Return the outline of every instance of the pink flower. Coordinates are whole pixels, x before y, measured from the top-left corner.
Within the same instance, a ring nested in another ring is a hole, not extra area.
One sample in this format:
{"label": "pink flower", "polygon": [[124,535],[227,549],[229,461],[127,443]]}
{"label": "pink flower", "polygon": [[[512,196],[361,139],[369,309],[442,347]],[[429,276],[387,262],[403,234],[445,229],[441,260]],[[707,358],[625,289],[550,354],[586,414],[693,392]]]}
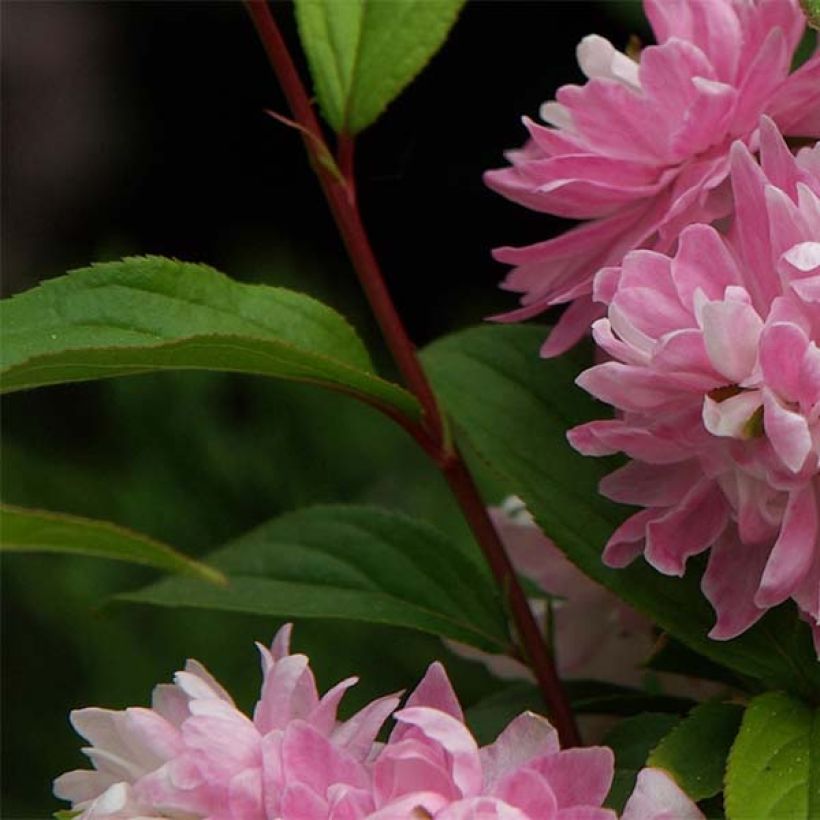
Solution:
{"label": "pink flower", "polygon": [[[530,712],[515,718],[491,745],[480,748],[464,723],[463,713],[442,666],[434,663],[403,709],[395,714],[397,725],[373,764],[373,796],[376,809],[369,820],[403,820],[407,818],[452,820],[616,820],[616,813],[601,806],[609,791],[614,773],[614,757],[607,747],[594,747],[560,750],[557,734],[547,720]],[[661,820],[665,818],[703,818],[696,807],[664,772],[647,769],[641,773],[636,789],[625,810],[627,820]]]}
{"label": "pink flower", "polygon": [[237,709],[229,695],[199,663],[190,660],[172,684],[155,687],[151,709],[130,708],[120,712],[93,708],[74,711],[71,716],[73,727],[92,744],[84,750],[96,768],[66,773],[55,780],[54,793],[80,810],[82,820],[167,817],[183,820],[206,817],[215,820],[323,820],[361,817],[370,805],[370,775],[365,764],[382,723],[400,702],[396,695],[375,700],[343,724],[335,720],[338,703],[355,678],[341,682],[320,699],[305,655],[289,655],[290,624],[280,629],[270,650],[260,646],[264,680],[252,721]]}
{"label": "pink flower", "polygon": [[[492,745],[480,749],[465,725],[462,710],[442,665],[433,663],[396,718],[397,722],[386,745],[374,742],[380,726],[399,703],[396,695],[375,700],[343,724],[335,720],[339,700],[355,679],[345,680],[319,699],[306,656],[289,654],[290,624],[278,632],[270,651],[261,647],[264,682],[252,721],[237,710],[228,694],[199,663],[190,660],[173,684],[156,687],[151,709],[82,709],[71,714],[74,727],[93,744],[85,750],[95,770],[68,772],[55,780],[55,794],[71,802],[82,820],[405,820],[409,818],[540,820],[615,820],[614,812],[601,808],[613,778],[613,754],[605,747],[560,751],[555,730],[546,720],[528,712],[513,721]],[[631,820],[660,820],[681,807],[692,813],[679,816],[701,818],[696,808],[667,775],[645,769],[625,811]]]}
{"label": "pink flower", "polygon": [[773,122],[764,118],[760,127],[761,167],[740,141],[732,146],[731,182],[737,207],[727,240],[705,224],[685,228],[674,258],[644,249],[627,254],[621,267],[603,269],[595,278],[595,297],[609,307],[607,317],[593,324],[594,339],[614,360],[584,371],[577,383],[621,412],[615,420],[593,422],[570,431],[570,442],[583,453],[600,455],[621,450],[634,460],[602,481],[601,491],[614,500],[646,508],[628,519],[609,539],[603,559],[612,566],[624,566],[643,551],[649,563],[665,574],[682,575],[688,557],[712,548],[702,587],[718,615],[711,637],[727,640],[746,630],[769,608],[791,598],[811,625],[820,652],[820,554],[817,507],[820,431],[820,146],[792,156]]}
{"label": "pink flower", "polygon": [[755,151],[760,115],[768,113],[786,135],[820,137],[820,53],[789,75],[790,61],[806,25],[796,0],[645,0],[645,9],[659,44],[643,49],[635,62],[598,35],[587,36],[578,47],[578,61],[589,82],[582,86],[568,85],[557,90],[557,101],[543,104],[540,114],[551,128],[523,119],[531,137],[522,149],[507,153],[511,167],[486,173],[486,184],[503,195],[532,209],[573,219],[592,220],[559,237],[524,248],[498,248],[495,258],[515,266],[502,287],[523,294],[522,307],[502,318],[528,318],[555,304],[572,303],[545,344],[544,355],[557,355],[573,345],[601,313],[591,298],[593,276],[603,266],[620,264],[625,253],[637,248],[671,251],[682,228],[693,222],[711,222],[730,213],[731,200],[723,183],[729,171],[729,148],[738,138]]}

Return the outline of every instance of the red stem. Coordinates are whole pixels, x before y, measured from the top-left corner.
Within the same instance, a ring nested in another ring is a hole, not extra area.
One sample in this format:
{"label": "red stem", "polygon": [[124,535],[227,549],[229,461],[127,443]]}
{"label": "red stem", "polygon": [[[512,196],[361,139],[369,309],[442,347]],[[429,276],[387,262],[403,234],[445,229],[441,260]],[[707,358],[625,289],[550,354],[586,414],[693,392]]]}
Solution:
{"label": "red stem", "polygon": [[[408,387],[418,399],[423,409],[426,424],[436,443],[444,442],[443,423],[437,402],[416,356],[414,346],[407,334],[390,297],[357,210],[353,190],[335,164],[327,148],[317,119],[277,25],[265,0],[246,0],[246,7],[257,29],[269,59],[279,80],[295,120],[303,128],[302,137],[340,233],[388,347]],[[342,152],[352,163],[352,147]]]}
{"label": "red stem", "polygon": [[265,0],[244,0],[302,134],[304,143],[354,267],[392,355],[408,387],[418,399],[424,411],[425,425],[423,429],[409,421],[403,424],[441,469],[467,520],[502,592],[507,599],[525,652],[564,747],[578,746],[581,742],[570,704],[514,569],[487,512],[486,506],[461,456],[445,438],[444,425],[436,399],[388,292],[357,208],[353,175],[353,139],[343,133],[338,139],[338,166],[332,160],[317,119],[277,25]]}

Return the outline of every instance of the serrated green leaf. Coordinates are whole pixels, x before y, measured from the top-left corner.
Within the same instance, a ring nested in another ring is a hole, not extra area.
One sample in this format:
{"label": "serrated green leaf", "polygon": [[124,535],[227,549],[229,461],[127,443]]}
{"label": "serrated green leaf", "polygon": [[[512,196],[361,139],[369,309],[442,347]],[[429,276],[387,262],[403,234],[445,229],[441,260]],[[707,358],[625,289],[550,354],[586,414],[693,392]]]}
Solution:
{"label": "serrated green leaf", "polygon": [[2,391],[7,392],[52,384],[175,369],[193,369],[240,372],[321,384],[415,417],[420,413],[415,399],[403,389],[376,376],[371,361],[356,333],[341,315],[308,296],[281,288],[237,283],[207,266],[154,257],[135,257],[76,270],[2,302],[0,333]]}
{"label": "serrated green leaf", "polygon": [[69,515],[0,504],[0,551],[13,552],[44,552],[83,555],[117,560],[140,564],[171,572],[193,576],[211,583],[202,586],[225,583],[224,575],[216,569],[189,558],[167,545],[143,535],[107,522]]}
{"label": "serrated green leaf", "polygon": [[301,41],[306,52],[318,99],[325,118],[337,132],[355,134],[375,121],[385,108],[419,73],[443,43],[465,0],[305,0],[296,0],[296,13]]}
{"label": "serrated green leaf", "polygon": [[409,627],[461,641],[488,651],[506,652],[510,647],[505,615],[494,586],[487,573],[455,544],[427,525],[404,516],[371,507],[328,506],[308,508],[271,521],[209,556],[210,563],[226,573],[230,585],[220,590],[186,579],[166,579],[135,593],[122,596],[126,600],[168,606],[188,606],[284,617],[340,618]]}
{"label": "serrated green leaf", "polygon": [[811,707],[797,699],[782,693],[770,692],[755,698],[746,709],[739,733],[729,755],[724,802],[729,820],[810,820],[820,816],[820,709]]}
{"label": "serrated green leaf", "polygon": [[624,720],[606,734],[602,742],[611,748],[615,754],[615,775],[605,805],[617,811],[621,812],[635,785],[638,772],[646,765],[647,758],[652,748],[679,723],[680,718],[674,714],[656,713],[644,713]]}
{"label": "serrated green leaf", "polygon": [[661,768],[669,771],[684,791],[695,801],[711,797],[722,791],[727,756],[738,732],[744,710],[740,705],[728,703],[705,703],[696,707],[680,724],[661,740],[649,757],[647,765]]}
{"label": "serrated green leaf", "polygon": [[439,396],[471,447],[505,480],[509,491],[521,497],[541,527],[582,571],[649,616],[664,629],[702,655],[768,684],[807,695],[820,690],[820,672],[807,626],[797,620],[790,605],[769,613],[762,621],[735,640],[716,642],[706,636],[714,622],[714,614],[700,591],[696,560],[683,579],[664,577],[639,558],[625,569],[612,570],[602,563],[600,555],[606,540],[631,510],[602,499],[597,490],[599,480],[612,467],[605,460],[582,457],[565,441],[568,428],[600,415],[602,407],[573,384],[583,363],[578,353],[545,361],[537,355],[547,329],[532,326],[486,326],[463,331],[435,342],[423,352],[423,360]]}

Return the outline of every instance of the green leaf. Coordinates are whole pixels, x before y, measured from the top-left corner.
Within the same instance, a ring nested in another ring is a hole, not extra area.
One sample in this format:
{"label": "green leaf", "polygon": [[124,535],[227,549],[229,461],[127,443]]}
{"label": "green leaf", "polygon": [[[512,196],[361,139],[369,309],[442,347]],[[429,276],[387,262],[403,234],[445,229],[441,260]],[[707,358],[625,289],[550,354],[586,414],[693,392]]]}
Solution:
{"label": "green leaf", "polygon": [[606,734],[602,744],[611,747],[615,754],[615,772],[612,786],[605,805],[620,813],[634,788],[638,772],[645,766],[651,749],[680,722],[680,718],[672,714],[656,713],[644,713],[624,720]]}
{"label": "green leaf", "polygon": [[740,705],[728,703],[705,703],[698,706],[674,729],[665,737],[649,756],[647,765],[661,768],[670,772],[681,787],[693,800],[698,801],[715,795],[722,791],[727,757],[739,729],[744,710]]}
{"label": "green leaf", "polygon": [[606,540],[631,510],[601,498],[597,490],[598,482],[612,467],[611,460],[587,458],[575,452],[566,441],[566,430],[600,415],[602,408],[573,384],[584,362],[579,352],[549,360],[539,359],[538,352],[547,330],[536,326],[493,326],[473,328],[441,339],[425,350],[422,357],[436,390],[471,448],[505,480],[509,491],[521,497],[541,527],[582,571],[652,618],[661,627],[699,653],[744,674],[761,679],[769,685],[807,694],[820,690],[820,672],[807,626],[798,621],[791,606],[780,607],[736,640],[716,642],[707,637],[715,616],[700,591],[696,560],[683,579],[664,577],[640,559],[624,569],[609,569],[599,558]]}
{"label": "green leaf", "polygon": [[[617,715],[630,716],[650,711],[680,716],[692,707],[693,703],[690,699],[661,695],[654,695],[641,690],[601,681],[580,679],[563,681],[575,714]],[[534,684],[524,681],[519,681],[508,685],[483,699],[467,710],[466,718],[480,743],[491,742],[509,721],[524,711],[543,712],[543,698]]]}
{"label": "green leaf", "polygon": [[376,508],[329,506],[310,508],[282,516],[245,535],[209,557],[210,562],[228,575],[229,585],[219,590],[187,579],[166,579],[135,593],[122,596],[127,600],[167,606],[192,606],[281,617],[338,618],[409,627],[458,640],[488,651],[505,652],[510,648],[505,616],[490,577],[471,555],[424,523]]}
{"label": "green leaf", "polygon": [[3,302],[0,332],[2,390],[6,392],[52,384],[175,369],[232,371],[321,384],[415,417],[420,413],[415,399],[403,389],[376,376],[368,354],[352,327],[339,314],[308,296],[280,288],[237,283],[207,266],[154,257],[134,257],[115,262],[98,264],[46,282]]}
{"label": "green leaf", "polygon": [[225,582],[224,576],[218,570],[189,558],[166,545],[143,535],[107,522],[63,514],[29,509],[8,505],[0,505],[0,551],[15,552],[41,552],[74,554],[119,560],[150,566],[166,571],[198,577],[210,583],[202,585],[208,587]]}
{"label": "green leaf", "polygon": [[296,13],[300,37],[307,56],[317,95],[324,116],[336,131],[353,134],[373,123],[387,106],[418,74],[441,46],[465,0],[297,0]]}
{"label": "green leaf", "polygon": [[725,793],[725,807],[729,820],[744,820],[749,817],[758,820],[803,820],[820,817],[820,710],[782,693],[770,692],[755,698],[746,709],[739,733],[729,755]]}

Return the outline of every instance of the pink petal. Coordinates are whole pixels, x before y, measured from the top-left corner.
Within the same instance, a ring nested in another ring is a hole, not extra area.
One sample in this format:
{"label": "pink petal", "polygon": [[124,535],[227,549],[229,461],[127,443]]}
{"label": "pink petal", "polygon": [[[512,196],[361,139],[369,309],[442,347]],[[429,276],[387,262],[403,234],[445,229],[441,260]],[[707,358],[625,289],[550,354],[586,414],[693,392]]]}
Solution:
{"label": "pink petal", "polygon": [[711,482],[705,481],[699,486],[694,487],[683,501],[663,516],[648,523],[646,530],[646,559],[654,567],[665,574],[683,576],[687,558],[710,548],[725,527],[728,516],[727,504],[722,493]]}
{"label": "pink petal", "polygon": [[327,820],[328,812],[327,802],[309,787],[299,781],[286,786],[281,797],[281,820]]}
{"label": "pink petal", "polygon": [[576,380],[576,384],[597,398],[620,409],[643,412],[656,410],[688,399],[687,392],[672,379],[639,366],[627,365],[616,362],[608,362],[588,369],[580,374]]}
{"label": "pink petal", "polygon": [[456,694],[442,664],[436,661],[429,666],[424,676],[415,689],[408,698],[405,707],[412,707],[422,706],[438,710],[462,723],[464,722],[464,716]]}
{"label": "pink petal", "polygon": [[330,804],[327,820],[363,820],[370,817],[374,809],[373,799],[369,789],[358,789],[342,784],[334,784],[328,791],[327,797]]}
{"label": "pink petal", "polygon": [[741,302],[731,301],[715,301],[705,303],[700,310],[700,320],[707,352],[714,368],[732,383],[740,383],[750,375],[757,359],[758,340],[764,324],[753,307]]}
{"label": "pink petal", "polygon": [[810,455],[813,451],[813,440],[806,418],[801,414],[788,409],[767,389],[764,393],[764,410],[763,421],[765,433],[773,448],[786,467],[794,473],[799,472]]}
{"label": "pink petal", "polygon": [[589,806],[576,806],[559,810],[556,816],[556,820],[617,820],[617,816],[614,811],[607,809]]}
{"label": "pink petal", "polygon": [[569,749],[535,761],[530,767],[539,772],[548,782],[557,800],[558,808],[567,808],[578,805],[600,806],[609,792],[614,774],[614,755],[611,749],[604,747]]}
{"label": "pink petal", "polygon": [[[531,820],[530,816],[502,801],[491,797],[475,797],[465,800],[461,800],[451,805],[436,815],[436,820]],[[552,820],[552,816],[548,815],[543,820]]]}
{"label": "pink petal", "polygon": [[582,39],[576,50],[577,59],[581,69],[588,78],[605,77],[609,79],[618,80],[634,87],[640,87],[638,76],[639,66],[635,61],[615,49],[609,41],[595,34],[586,36]]}
{"label": "pink petal", "polygon": [[771,118],[763,116],[760,121],[760,155],[763,172],[770,182],[788,194],[791,199],[796,200],[797,196],[796,185],[803,177],[793,155],[789,149],[777,126]]}
{"label": "pink petal", "polygon": [[562,354],[579,342],[588,332],[593,321],[601,316],[603,312],[602,306],[594,304],[590,299],[582,297],[576,300],[567,308],[550,333],[547,339],[541,348],[540,355],[545,358],[552,358]]}
{"label": "pink petal", "polygon": [[425,812],[430,816],[441,817],[439,812],[450,804],[450,800],[436,792],[424,791],[418,791],[399,798],[382,807],[374,813],[367,815],[367,820],[398,820],[403,819],[414,820],[414,814],[424,819],[425,815],[421,812]]}
{"label": "pink petal", "polygon": [[665,335],[657,345],[652,356],[651,363],[652,371],[677,375],[681,382],[700,392],[707,392],[726,383],[724,378],[714,369],[708,355],[702,331],[694,328],[685,328]]}
{"label": "pink petal", "polygon": [[290,654],[290,646],[293,623],[286,623],[279,629],[274,637],[270,650],[271,656],[275,662]]}
{"label": "pink petal", "polygon": [[666,465],[654,465],[633,461],[606,476],[600,483],[599,489],[602,495],[620,503],[646,507],[660,507],[671,506],[678,503],[702,477],[702,471],[696,458],[671,467]]}
{"label": "pink petal", "polygon": [[763,404],[763,398],[759,390],[751,390],[742,392],[736,395],[718,402],[712,399],[708,395],[704,397],[703,414],[703,422],[706,429],[712,434],[719,437],[729,437],[741,439],[748,438],[748,428],[750,421]]}
{"label": "pink petal", "polygon": [[358,678],[352,677],[342,681],[327,692],[305,718],[312,726],[325,735],[330,734],[336,724],[337,713],[340,702],[347,690],[358,682]]}
{"label": "pink petal", "polygon": [[672,135],[670,146],[673,154],[683,159],[696,153],[700,153],[720,142],[728,126],[736,112],[738,93],[735,88],[722,82],[714,81],[700,77],[693,77],[691,82],[698,94],[688,109],[681,125]]}
{"label": "pink petal", "polygon": [[303,654],[285,656],[268,667],[265,676],[260,697],[254,711],[254,722],[261,733],[265,734],[274,729],[284,727],[292,718],[304,718],[317,706],[318,696],[313,676],[308,666],[308,658]]}
{"label": "pink petal", "polygon": [[430,743],[422,734],[419,739],[410,738],[396,742],[391,740],[381,751],[373,766],[372,775],[374,800],[379,807],[401,798],[404,795],[420,792],[426,792],[439,795],[447,801],[458,799],[462,794],[453,780],[446,756],[438,745]]}
{"label": "pink petal", "polygon": [[734,256],[730,252],[725,242],[713,227],[705,225],[691,225],[684,230],[680,236],[678,250],[672,262],[671,274],[681,302],[691,310],[694,310],[694,293],[700,289],[711,300],[721,299],[727,286],[741,283],[741,279]]}
{"label": "pink petal", "polygon": [[788,74],[791,55],[783,31],[779,29],[775,29],[770,32],[749,68],[739,88],[738,102],[733,116],[733,135],[743,135],[756,126],[768,100]]}
{"label": "pink petal", "polygon": [[653,768],[645,768],[639,772],[635,788],[627,803],[621,816],[621,820],[706,820],[693,801],[685,794],[664,770]]}
{"label": "pink petal", "polygon": [[448,754],[451,761],[453,782],[464,796],[480,793],[483,783],[482,769],[475,740],[463,724],[451,716],[426,707],[411,707],[396,712],[394,716],[397,721],[417,727],[431,741],[439,745]]}
{"label": "pink petal", "polygon": [[551,786],[545,778],[532,769],[518,769],[496,785],[492,791],[492,795],[505,803],[522,811],[527,818],[537,817],[546,820],[555,816],[557,809],[557,802]]}
{"label": "pink petal", "polygon": [[229,785],[228,801],[230,816],[238,818],[251,818],[264,816],[264,812],[262,796],[262,776],[260,768],[244,769],[232,778]]}
{"label": "pink petal", "polygon": [[662,439],[645,429],[628,425],[620,419],[605,421],[597,421],[578,426],[568,431],[567,437],[571,445],[584,455],[597,456],[608,455],[621,451],[633,458],[655,464],[666,464],[684,460],[691,455],[687,448],[676,442]]}
{"label": "pink petal", "polygon": [[285,783],[301,783],[323,796],[332,784],[343,783],[359,788],[367,788],[369,784],[369,777],[363,765],[337,748],[326,738],[307,723],[297,720],[290,723],[285,731],[282,743],[282,755]]}
{"label": "pink petal", "polygon": [[818,518],[814,486],[810,483],[800,490],[790,494],[780,534],[766,564],[755,602],[758,607],[770,607],[779,604],[791,595],[794,589],[812,565],[817,548]]}
{"label": "pink petal", "polygon": [[748,273],[745,277],[745,283],[752,295],[754,304],[762,309],[769,304],[780,292],[779,282],[773,272],[775,261],[771,248],[767,210],[764,193],[767,181],[760,167],[745,146],[739,141],[733,144],[731,151],[731,181],[736,211],[730,237]]}
{"label": "pink petal", "polygon": [[820,53],[815,53],[795,72],[785,80],[768,106],[769,113],[775,120],[783,133],[790,135],[817,135],[820,131]]}
{"label": "pink petal", "polygon": [[480,757],[484,773],[485,790],[491,791],[496,783],[529,763],[534,759],[555,754],[560,750],[557,732],[546,719],[531,712],[524,712],[509,723],[493,743],[480,749]]}
{"label": "pink petal", "polygon": [[377,699],[368,704],[349,719],[337,727],[332,734],[332,741],[337,747],[346,749],[349,754],[356,759],[363,760],[370,754],[376,737],[383,724],[399,704],[400,700],[399,695],[392,695]]}
{"label": "pink petal", "polygon": [[596,151],[623,159],[642,161],[660,166],[665,159],[661,140],[657,134],[657,118],[652,105],[645,97],[634,89],[617,82],[604,79],[592,79],[583,86],[565,85],[558,89],[555,99],[569,110],[575,128]]}
{"label": "pink petal", "polygon": [[801,394],[801,366],[809,344],[809,340],[801,328],[791,324],[775,323],[766,327],[761,337],[760,348],[760,361],[762,372],[768,386],[786,401],[798,401]]}
{"label": "pink petal", "polygon": [[603,561],[608,567],[621,568],[632,562],[643,551],[647,525],[662,514],[659,510],[652,509],[641,511],[633,515],[617,528],[610,537],[604,549],[602,557]]}
{"label": "pink petal", "polygon": [[708,636],[716,640],[725,640],[733,638],[745,631],[764,614],[765,610],[755,604],[754,599],[770,549],[769,544],[743,544],[733,530],[728,529],[712,546],[707,567],[702,580],[702,590],[716,611],[717,621]]}

